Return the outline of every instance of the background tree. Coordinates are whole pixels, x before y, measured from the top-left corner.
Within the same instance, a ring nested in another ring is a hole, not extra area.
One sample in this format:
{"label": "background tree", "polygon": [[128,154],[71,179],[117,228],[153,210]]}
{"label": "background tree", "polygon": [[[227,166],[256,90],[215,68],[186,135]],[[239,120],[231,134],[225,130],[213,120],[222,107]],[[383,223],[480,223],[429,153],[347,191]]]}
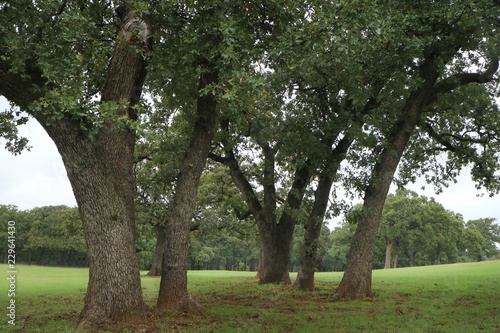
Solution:
{"label": "background tree", "polygon": [[69,259],[74,266],[86,264],[87,251],[81,223],[77,209],[64,206],[44,206],[46,207],[35,208],[30,211],[32,222],[31,227],[27,235],[27,241],[24,249],[30,250],[30,263],[33,256],[36,259],[38,265],[55,264],[64,267]]}
{"label": "background tree", "polygon": [[500,241],[500,226],[494,222],[497,220],[493,218],[484,218],[480,219],[474,220],[469,221],[465,224],[466,228],[465,230],[473,237],[470,238],[480,240],[481,238],[477,233],[478,231],[481,236],[483,240],[480,244],[480,251],[477,247],[473,250],[471,252],[477,255],[476,260],[481,261],[487,258],[493,258],[498,255],[500,251],[497,245]]}
{"label": "background tree", "polygon": [[338,227],[335,227],[331,234],[331,247],[328,251],[329,255],[334,259],[334,271],[343,271],[345,265],[347,261],[347,257],[355,230],[362,208],[361,204],[356,205],[346,212],[345,219]]}
{"label": "background tree", "polygon": [[[390,194],[385,203],[378,236],[382,238],[385,248],[385,261],[384,268],[395,268],[398,256],[405,255],[409,256],[409,265],[413,266],[415,252],[426,247],[424,246],[418,246],[426,239],[422,235],[423,227],[425,218],[429,218],[430,214],[426,215],[428,209],[427,198],[418,196],[417,193],[402,189],[398,189],[395,194]],[[393,260],[393,250],[395,255]]]}
{"label": "background tree", "polygon": [[[8,221],[15,221],[16,233],[16,240],[15,244],[16,248],[16,262],[28,261],[29,255],[29,251],[25,250],[27,235],[31,227],[31,222],[28,211],[20,211],[15,205],[0,205],[0,247],[4,249],[8,249]],[[7,263],[7,251],[2,251],[2,263]]]}

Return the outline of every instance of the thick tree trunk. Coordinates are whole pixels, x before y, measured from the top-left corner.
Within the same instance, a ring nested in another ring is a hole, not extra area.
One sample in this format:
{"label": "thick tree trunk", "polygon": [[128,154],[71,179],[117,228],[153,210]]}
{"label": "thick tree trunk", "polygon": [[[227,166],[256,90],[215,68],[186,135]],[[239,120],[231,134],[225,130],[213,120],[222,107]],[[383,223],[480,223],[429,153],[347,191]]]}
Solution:
{"label": "thick tree trunk", "polygon": [[[94,140],[81,147],[76,139],[71,146],[66,143],[56,143],[65,163],[72,186],[78,203],[88,247],[89,263],[89,280],[84,309],[80,315],[80,326],[93,326],[111,322],[130,322],[145,321],[145,306],[143,302],[138,262],[135,249],[135,229],[133,160],[134,156],[135,134],[134,130],[118,125],[112,121],[107,122]],[[146,72],[145,68],[146,64],[142,53],[118,42],[110,63],[101,101],[120,103],[124,100],[130,102],[127,108],[117,110],[117,117],[127,117],[133,120],[137,117],[131,108],[139,101]],[[148,52],[150,47],[147,38],[151,35],[149,24],[137,15],[127,6],[119,6],[117,10],[122,22],[117,38],[142,48],[142,52]],[[138,40],[137,34],[144,40]]]}
{"label": "thick tree trunk", "polygon": [[386,247],[385,256],[385,262],[384,269],[390,269],[391,267],[392,250],[393,244],[391,240],[386,237],[385,238],[385,242],[384,242]]}
{"label": "thick tree trunk", "polygon": [[135,249],[134,192],[132,171],[133,143],[125,152],[123,145],[109,142],[106,150],[113,149],[117,156],[128,157],[130,164],[128,172],[119,167],[129,163],[103,163],[108,155],[94,151],[84,155],[85,147],[80,147],[73,152],[85,158],[85,166],[69,162],[72,154],[62,153],[63,159],[67,161],[68,176],[71,181],[81,216],[88,248],[89,264],[89,280],[84,309],[80,315],[81,321],[79,326],[92,326],[116,322],[144,320],[144,312],[145,308],[142,297],[138,263]]}
{"label": "thick tree trunk", "polygon": [[154,256],[153,261],[151,268],[147,274],[147,276],[161,276],[162,268],[162,264],[165,245],[166,239],[166,227],[163,225],[159,225],[155,228],[157,228],[157,239]]}
{"label": "thick tree trunk", "polygon": [[[135,322],[144,320],[145,306],[143,302],[137,258],[135,249],[134,188],[132,167],[135,132],[122,124],[118,124],[103,113],[101,117],[104,123],[100,126],[88,123],[88,118],[70,113],[61,113],[61,118],[55,124],[42,113],[35,111],[31,113],[41,124],[55,143],[63,160],[78,206],[88,249],[89,271],[89,279],[84,308],[80,315],[79,327],[99,326],[116,322]],[[116,111],[116,117],[135,117],[132,106],[139,100],[145,75],[145,63],[143,54],[134,47],[142,47],[144,52],[148,51],[150,46],[147,38],[150,34],[149,25],[126,6],[119,6],[117,10],[122,21],[117,38],[116,48],[109,66],[104,89],[101,94],[102,102],[114,103],[118,104],[127,101],[129,106]],[[9,79],[10,72],[1,67],[5,64],[0,63],[0,92],[23,109],[30,112],[30,104],[43,96],[43,91],[51,88],[37,68],[30,68],[28,76]],[[85,128],[96,130],[92,135]],[[31,66],[36,66],[35,60]]]}
{"label": "thick tree trunk", "polygon": [[291,243],[293,234],[293,226],[282,224],[278,224],[274,221],[264,220],[259,222],[260,246],[259,275],[259,284],[282,283],[286,285],[291,283],[289,274],[291,261],[290,256]]}
{"label": "thick tree trunk", "polygon": [[310,178],[309,172],[309,168],[307,164],[295,171],[293,183],[288,193],[286,202],[288,210],[284,211],[278,223],[276,220],[276,202],[274,168],[274,157],[275,151],[268,146],[264,145],[265,164],[264,169],[264,204],[263,208],[257,215],[256,219],[259,227],[260,241],[259,284],[280,283],[287,285],[291,283],[289,274],[291,263],[291,245],[296,221],[292,216],[293,210],[300,209],[306,187]]}
{"label": "thick tree trunk", "polygon": [[[216,98],[213,93],[208,93],[198,98],[197,105],[197,112],[198,118],[195,124],[192,138],[188,149],[185,155],[178,177],[174,199],[170,212],[169,221],[166,227],[166,241],[163,260],[162,275],[157,306],[164,309],[182,309],[192,306],[198,306],[187,293],[187,285],[188,246],[190,227],[196,206],[196,201],[199,182],[202,173],[209,153],[212,140],[215,131],[217,106]],[[218,73],[216,69],[210,67],[209,72],[203,73],[200,77],[199,91],[209,85],[217,83]]]}

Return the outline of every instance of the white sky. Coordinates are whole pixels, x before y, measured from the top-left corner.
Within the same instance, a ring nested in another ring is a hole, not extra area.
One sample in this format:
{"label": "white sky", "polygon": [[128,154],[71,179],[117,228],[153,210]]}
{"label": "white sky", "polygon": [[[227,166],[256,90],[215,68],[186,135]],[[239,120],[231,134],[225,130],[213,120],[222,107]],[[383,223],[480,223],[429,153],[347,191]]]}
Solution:
{"label": "white sky", "polygon": [[[24,210],[47,205],[59,205],[63,204],[72,207],[76,206],[76,202],[62,161],[53,142],[38,123],[33,119],[20,129],[20,133],[28,138],[32,147],[31,151],[26,151],[16,157],[4,149],[4,141],[0,139],[0,204],[9,204],[16,205],[20,210]],[[477,197],[480,192],[476,190],[468,175],[461,175],[457,184],[452,184],[449,188],[445,188],[443,193],[439,195],[434,194],[432,186],[426,186],[426,192],[420,189],[426,183],[422,182],[407,187],[423,196],[433,197],[447,209],[463,215],[465,221],[487,217],[496,218],[500,224],[500,195],[490,199],[487,195],[483,197]],[[0,96],[0,112],[8,108],[8,103]]]}

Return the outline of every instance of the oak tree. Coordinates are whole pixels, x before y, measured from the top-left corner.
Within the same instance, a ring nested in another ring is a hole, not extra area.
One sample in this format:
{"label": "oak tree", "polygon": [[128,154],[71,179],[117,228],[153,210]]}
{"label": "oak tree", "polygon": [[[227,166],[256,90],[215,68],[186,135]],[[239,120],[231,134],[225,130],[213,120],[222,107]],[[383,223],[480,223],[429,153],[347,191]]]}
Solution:
{"label": "oak tree", "polygon": [[0,93],[19,108],[9,112],[9,117],[15,116],[16,110],[24,111],[37,120],[52,139],[62,157],[78,205],[88,249],[89,261],[89,281],[79,326],[93,326],[121,321],[139,321],[144,319],[145,313],[134,241],[134,189],[132,169],[135,138],[134,122],[137,118],[137,109],[146,72],[146,55],[152,47],[149,39],[151,28],[148,22],[125,1],[118,4],[104,1],[31,1],[19,0],[0,4],[1,11],[0,20]]}

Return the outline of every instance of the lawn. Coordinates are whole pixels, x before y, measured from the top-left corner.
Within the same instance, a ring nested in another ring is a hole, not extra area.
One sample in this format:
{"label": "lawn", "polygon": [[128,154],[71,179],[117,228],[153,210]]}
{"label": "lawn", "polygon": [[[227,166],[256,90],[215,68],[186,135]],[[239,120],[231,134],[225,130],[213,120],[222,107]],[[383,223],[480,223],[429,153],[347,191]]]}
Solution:
{"label": "lawn", "polygon": [[[348,302],[337,299],[331,294],[343,275],[337,272],[316,274],[316,290],[311,293],[294,291],[289,287],[270,285],[258,286],[253,272],[189,271],[189,290],[193,297],[206,307],[206,311],[202,313],[183,313],[154,310],[160,279],[143,276],[142,280],[145,300],[151,308],[152,319],[146,324],[135,327],[115,327],[108,332],[454,332],[500,332],[500,261],[380,270],[373,271],[373,284],[374,298]],[[16,326],[7,325],[8,287],[7,280],[3,278],[0,285],[2,313],[0,327],[0,332],[75,332],[75,323],[79,312],[82,308],[88,273],[87,269],[42,267],[17,265],[16,298]],[[6,276],[8,270],[6,265],[0,265]]]}

